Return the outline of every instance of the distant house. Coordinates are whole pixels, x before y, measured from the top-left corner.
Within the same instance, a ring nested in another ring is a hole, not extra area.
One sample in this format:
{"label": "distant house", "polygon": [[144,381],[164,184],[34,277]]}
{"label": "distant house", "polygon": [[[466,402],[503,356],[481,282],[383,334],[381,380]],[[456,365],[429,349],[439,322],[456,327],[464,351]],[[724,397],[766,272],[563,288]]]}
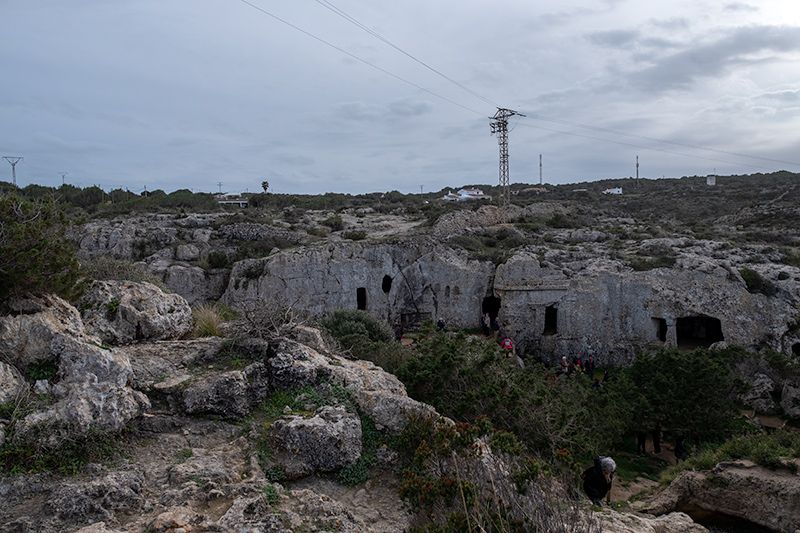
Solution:
{"label": "distant house", "polygon": [[222,205],[235,205],[241,208],[247,207],[249,199],[250,194],[234,195],[221,195],[217,194],[216,197],[218,203]]}
{"label": "distant house", "polygon": [[476,189],[461,189],[456,193],[451,192],[441,198],[446,201],[457,201],[480,200],[491,200],[491,196],[484,194],[482,190]]}
{"label": "distant house", "polygon": [[546,188],[542,187],[530,187],[521,190],[522,193],[535,194],[539,195],[537,194],[547,193],[548,191]]}
{"label": "distant house", "polygon": [[615,188],[610,188],[603,191],[601,192],[604,194],[610,194],[621,195],[623,194],[622,189],[622,187],[619,187]]}

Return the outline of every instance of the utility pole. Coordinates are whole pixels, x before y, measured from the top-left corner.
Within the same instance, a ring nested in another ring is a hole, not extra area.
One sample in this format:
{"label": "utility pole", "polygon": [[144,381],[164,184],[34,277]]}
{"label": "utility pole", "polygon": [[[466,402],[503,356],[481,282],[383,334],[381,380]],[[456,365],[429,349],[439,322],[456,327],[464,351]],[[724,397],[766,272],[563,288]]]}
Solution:
{"label": "utility pole", "polygon": [[12,175],[13,185],[16,186],[15,166],[19,161],[23,160],[23,157],[17,157],[5,156],[2,158],[6,160],[11,164],[12,168]]}
{"label": "utility pole", "polygon": [[62,178],[62,187],[65,183],[65,176],[68,175],[68,172],[59,172]]}
{"label": "utility pole", "polygon": [[542,179],[542,154],[539,154],[539,171],[540,176],[539,184],[541,188],[543,182]]}
{"label": "utility pole", "polygon": [[637,190],[639,187],[639,165],[638,154],[636,157],[636,180]]}
{"label": "utility pole", "polygon": [[492,134],[497,134],[500,153],[499,176],[499,185],[501,189],[502,200],[501,204],[503,208],[507,208],[510,200],[509,187],[509,170],[508,137],[508,118],[515,115],[523,117],[526,116],[512,110],[499,107],[494,116],[490,118],[490,126]]}
{"label": "utility pole", "polygon": [[219,188],[219,194],[221,197],[222,193],[221,189],[222,185],[222,182],[218,182],[217,184]]}

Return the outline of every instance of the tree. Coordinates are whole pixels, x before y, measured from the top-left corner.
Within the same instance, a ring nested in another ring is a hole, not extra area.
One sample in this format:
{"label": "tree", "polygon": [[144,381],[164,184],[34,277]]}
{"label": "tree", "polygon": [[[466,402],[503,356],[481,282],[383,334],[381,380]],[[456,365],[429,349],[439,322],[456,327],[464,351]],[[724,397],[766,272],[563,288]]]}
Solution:
{"label": "tree", "polygon": [[69,300],[77,297],[83,290],[82,275],[73,246],[66,237],[65,232],[68,222],[60,204],[50,196],[30,200],[12,196],[0,197],[0,301],[10,297],[55,293]]}
{"label": "tree", "polygon": [[643,418],[652,424],[659,423],[664,427],[682,430],[699,437],[716,437],[727,428],[733,406],[730,398],[736,384],[731,372],[731,366],[740,353],[733,350],[722,351],[703,349],[685,352],[674,349],[662,349],[654,353],[642,354],[636,358],[630,370],[630,376],[634,385],[631,391],[642,396],[640,405]]}
{"label": "tree", "polygon": [[268,181],[262,181],[261,185],[263,190],[264,190],[264,193],[268,193],[269,183]]}

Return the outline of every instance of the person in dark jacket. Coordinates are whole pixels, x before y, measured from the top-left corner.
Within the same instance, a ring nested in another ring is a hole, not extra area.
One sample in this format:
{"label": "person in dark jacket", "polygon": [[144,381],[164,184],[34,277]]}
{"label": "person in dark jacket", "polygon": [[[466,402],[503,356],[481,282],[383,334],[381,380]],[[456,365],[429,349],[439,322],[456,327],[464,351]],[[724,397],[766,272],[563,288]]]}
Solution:
{"label": "person in dark jacket", "polygon": [[613,475],[616,468],[616,463],[611,457],[597,457],[594,462],[594,465],[583,472],[581,476],[584,482],[584,491],[592,502],[599,507],[602,507],[602,498],[606,497],[607,504],[610,503],[610,494],[613,481]]}

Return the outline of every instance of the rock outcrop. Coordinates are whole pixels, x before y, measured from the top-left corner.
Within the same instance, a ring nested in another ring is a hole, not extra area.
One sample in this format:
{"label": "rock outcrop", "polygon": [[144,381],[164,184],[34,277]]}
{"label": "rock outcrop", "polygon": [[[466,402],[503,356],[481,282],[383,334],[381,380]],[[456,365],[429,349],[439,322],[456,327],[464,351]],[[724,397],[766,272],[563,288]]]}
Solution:
{"label": "rock outcrop", "polygon": [[720,463],[710,472],[683,471],[666,489],[642,509],[654,515],[694,508],[740,518],[782,533],[794,533],[800,529],[800,477],[794,472],[784,469],[773,471],[744,460],[725,463]]}
{"label": "rock outcrop", "polygon": [[175,294],[165,294],[157,287],[149,283],[143,283],[112,281],[95,281],[87,289],[82,302],[84,309],[82,313],[83,322],[87,330],[109,344],[118,345],[144,341],[175,339],[182,337],[190,331],[192,326],[192,318],[191,309],[184,298]]}
{"label": "rock outcrop", "polygon": [[283,465],[287,478],[291,480],[310,475],[316,472],[333,472],[356,463],[361,456],[362,444],[361,422],[355,414],[349,413],[342,407],[332,407],[326,406],[316,411],[315,415],[308,418],[302,415],[290,415],[282,417],[270,426],[270,433],[274,448],[276,461]]}

